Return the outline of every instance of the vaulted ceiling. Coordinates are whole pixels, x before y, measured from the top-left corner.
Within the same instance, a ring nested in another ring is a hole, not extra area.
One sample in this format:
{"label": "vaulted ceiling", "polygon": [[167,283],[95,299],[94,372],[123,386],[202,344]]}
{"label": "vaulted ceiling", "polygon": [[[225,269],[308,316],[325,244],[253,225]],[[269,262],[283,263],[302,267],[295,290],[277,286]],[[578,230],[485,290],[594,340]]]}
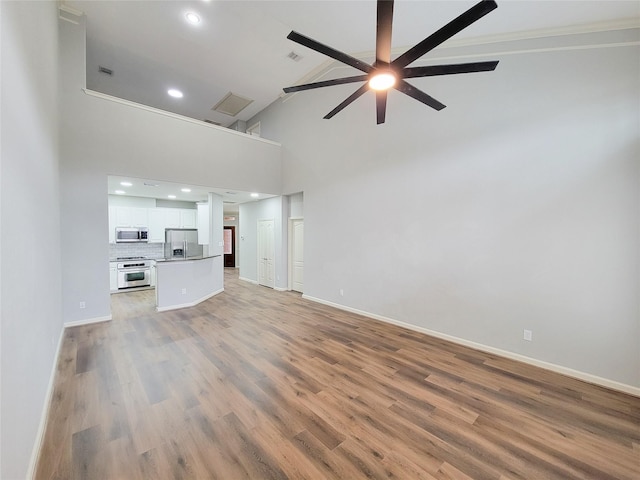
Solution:
{"label": "vaulted ceiling", "polygon": [[[375,48],[376,4],[374,0],[346,1],[314,0],[284,1],[233,1],[229,0],[169,1],[103,1],[65,0],[62,5],[87,14],[87,88],[197,119],[229,126],[238,120],[247,121],[283,94],[282,88],[314,79],[314,73],[331,62],[327,57],[286,39],[291,29],[358,58],[370,57]],[[498,0],[498,9],[478,21],[441,46],[469,42],[488,36],[515,36],[538,31],[560,31],[577,27],[618,27],[640,23],[640,1],[556,1]],[[476,0],[446,1],[397,0],[395,4],[392,41],[392,59],[474,5]],[[211,110],[230,92],[253,101],[235,116]],[[190,24],[185,15],[190,12],[195,13],[201,21],[196,25]],[[167,95],[169,89],[178,89],[184,94],[181,99]],[[111,75],[99,70],[110,69]]]}

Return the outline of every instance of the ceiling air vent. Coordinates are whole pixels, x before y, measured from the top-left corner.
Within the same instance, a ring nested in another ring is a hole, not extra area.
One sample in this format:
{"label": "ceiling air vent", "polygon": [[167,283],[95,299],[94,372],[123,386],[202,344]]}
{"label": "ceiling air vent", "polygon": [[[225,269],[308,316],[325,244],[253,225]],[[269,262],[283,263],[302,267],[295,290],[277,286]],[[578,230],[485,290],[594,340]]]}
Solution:
{"label": "ceiling air vent", "polygon": [[114,71],[106,67],[101,66],[100,65],[98,69],[99,71],[99,72],[112,76]]}
{"label": "ceiling air vent", "polygon": [[237,95],[231,92],[229,92],[225,97],[212,108],[212,110],[225,114],[232,116],[235,116],[246,107],[253,102],[253,100]]}
{"label": "ceiling air vent", "polygon": [[301,60],[302,58],[302,56],[293,51],[292,51],[286,56],[292,60],[297,62]]}

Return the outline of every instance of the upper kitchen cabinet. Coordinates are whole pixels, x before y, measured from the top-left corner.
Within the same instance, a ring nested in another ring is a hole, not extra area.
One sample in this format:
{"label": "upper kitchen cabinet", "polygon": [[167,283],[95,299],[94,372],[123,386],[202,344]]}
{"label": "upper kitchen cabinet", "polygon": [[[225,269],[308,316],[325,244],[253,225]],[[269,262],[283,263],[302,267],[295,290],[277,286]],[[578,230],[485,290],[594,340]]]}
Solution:
{"label": "upper kitchen cabinet", "polygon": [[[115,243],[115,229],[119,227],[148,227],[149,221],[149,209],[140,207],[114,206],[109,206],[109,215],[108,219],[109,223],[109,243]],[[159,241],[164,241],[163,239]]]}
{"label": "upper kitchen cabinet", "polygon": [[148,227],[149,220],[148,217],[148,208],[135,207],[115,206],[115,227]]}
{"label": "upper kitchen cabinet", "polygon": [[180,209],[180,216],[181,228],[196,228],[197,224],[197,210],[187,209]]}
{"label": "upper kitchen cabinet", "polygon": [[164,209],[158,208],[154,208],[148,210],[149,222],[148,229],[149,239],[149,243],[163,243],[165,239],[164,233],[166,228],[165,224],[165,220]]}
{"label": "upper kitchen cabinet", "polygon": [[180,209],[174,208],[160,208],[164,213],[164,220],[165,228],[181,228],[181,220]]}
{"label": "upper kitchen cabinet", "polygon": [[193,209],[167,208],[161,207],[157,208],[148,209],[148,217],[149,239],[149,243],[165,242],[165,228],[196,228],[197,224],[197,211]]}
{"label": "upper kitchen cabinet", "polygon": [[165,224],[166,228],[196,228],[197,224],[197,211],[194,209],[170,208],[160,208],[164,211],[165,219]]}

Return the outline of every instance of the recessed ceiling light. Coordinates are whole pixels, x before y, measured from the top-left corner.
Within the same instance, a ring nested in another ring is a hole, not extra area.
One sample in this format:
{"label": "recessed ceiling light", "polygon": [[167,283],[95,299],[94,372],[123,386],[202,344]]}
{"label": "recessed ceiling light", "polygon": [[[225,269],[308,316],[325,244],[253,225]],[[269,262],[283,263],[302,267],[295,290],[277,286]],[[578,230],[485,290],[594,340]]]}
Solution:
{"label": "recessed ceiling light", "polygon": [[115,190],[115,194],[121,195],[127,193],[123,190]]}
{"label": "recessed ceiling light", "polygon": [[187,193],[191,192],[191,189],[189,188],[182,188],[181,191]]}
{"label": "recessed ceiling light", "polygon": [[169,89],[167,93],[171,96],[175,98],[181,98],[183,97],[183,93],[179,90],[175,89]]}
{"label": "recessed ceiling light", "polygon": [[127,187],[133,186],[131,182],[122,181],[124,182],[120,182],[120,185]]}
{"label": "recessed ceiling light", "polygon": [[192,12],[187,12],[185,15],[187,22],[193,25],[195,25],[199,24],[201,20],[199,16],[196,13]]}
{"label": "recessed ceiling light", "polygon": [[176,195],[168,195],[168,198],[171,199],[175,199],[176,197]]}
{"label": "recessed ceiling light", "polygon": [[251,193],[250,195],[252,196],[250,197],[257,198],[259,197],[259,194],[257,193]]}

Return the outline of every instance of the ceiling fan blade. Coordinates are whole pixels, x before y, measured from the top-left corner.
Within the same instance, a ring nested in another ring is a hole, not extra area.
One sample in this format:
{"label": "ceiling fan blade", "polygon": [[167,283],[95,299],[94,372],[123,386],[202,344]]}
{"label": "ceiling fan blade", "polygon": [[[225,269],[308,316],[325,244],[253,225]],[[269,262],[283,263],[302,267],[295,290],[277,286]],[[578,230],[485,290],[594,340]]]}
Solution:
{"label": "ceiling fan blade", "polygon": [[405,81],[406,80],[401,79],[398,84],[394,87],[399,91],[433,108],[438,111],[446,107],[446,106],[437,100]]}
{"label": "ceiling fan blade", "polygon": [[397,68],[402,68],[411,63],[442,43],[473,23],[481,18],[488,13],[498,7],[494,0],[483,0],[474,6],[422,41],[394,60],[391,64]]}
{"label": "ceiling fan blade", "polygon": [[402,74],[403,78],[412,78],[432,76],[479,72],[494,71],[499,61],[488,61],[486,62],[475,62],[463,64],[456,64],[418,67],[407,67],[402,70]]}
{"label": "ceiling fan blade", "polygon": [[378,0],[377,5],[377,18],[376,41],[376,66],[379,67],[386,66],[390,63],[391,53],[392,28],[393,14],[393,8],[394,4],[393,0]]}
{"label": "ceiling fan blade", "polygon": [[369,86],[367,82],[357,90],[350,96],[325,116],[324,119],[330,119],[354,101],[361,96],[367,91],[369,90]]}
{"label": "ceiling fan blade", "polygon": [[291,31],[287,38],[295,42],[332,58],[364,72],[369,73],[373,68],[372,66],[354,57],[334,49],[333,48],[318,42],[295,31]]}
{"label": "ceiling fan blade", "polygon": [[357,82],[361,81],[365,81],[369,79],[369,75],[358,75],[360,76],[347,77],[336,79],[323,81],[287,87],[282,90],[286,93],[301,91],[319,88],[324,87],[344,84]]}
{"label": "ceiling fan blade", "polygon": [[377,121],[377,125],[381,124],[385,122],[386,113],[387,95],[388,90],[383,90],[379,91],[376,91],[376,99]]}

